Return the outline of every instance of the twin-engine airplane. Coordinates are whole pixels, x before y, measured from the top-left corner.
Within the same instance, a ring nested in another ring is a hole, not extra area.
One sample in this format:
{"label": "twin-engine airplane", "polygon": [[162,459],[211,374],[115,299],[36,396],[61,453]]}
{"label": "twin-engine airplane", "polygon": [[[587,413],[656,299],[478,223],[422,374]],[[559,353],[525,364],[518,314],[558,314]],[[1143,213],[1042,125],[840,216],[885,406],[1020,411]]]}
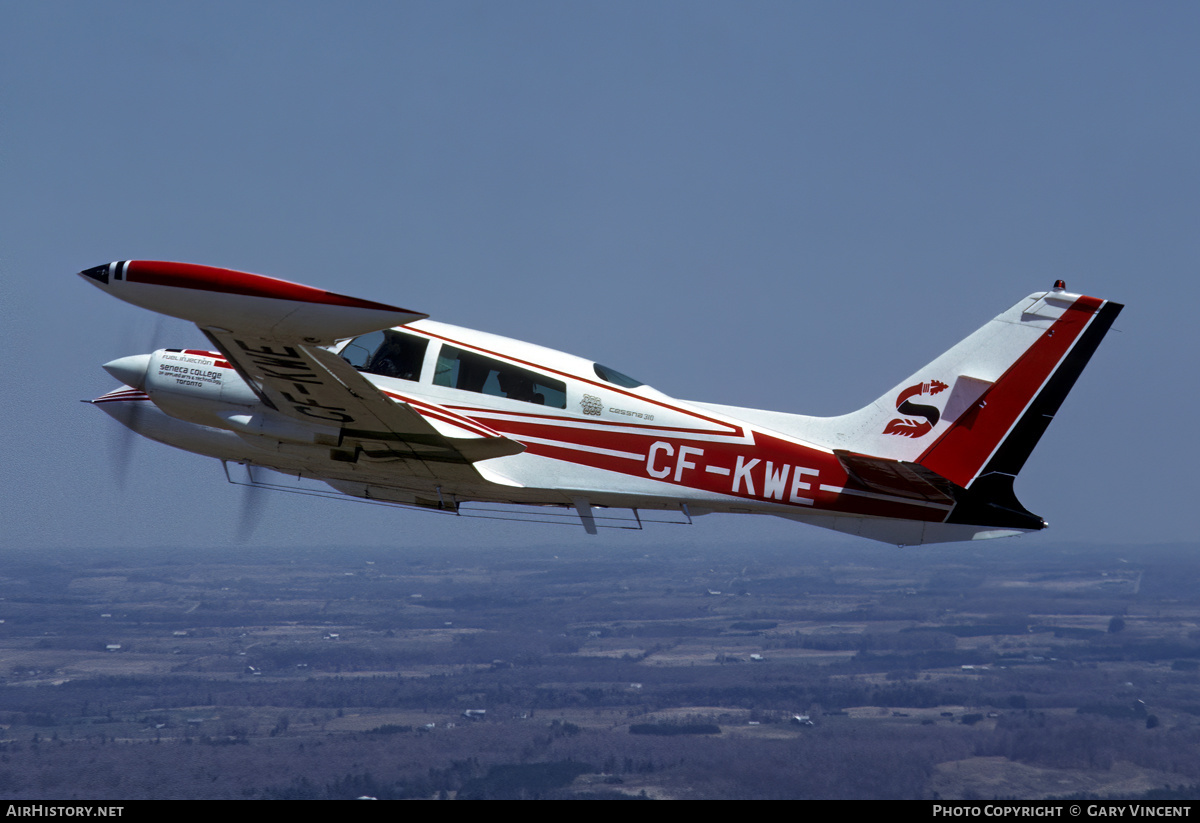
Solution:
{"label": "twin-engine airplane", "polygon": [[643,513],[667,510],[685,518],[712,512],[770,514],[893,544],[918,544],[1009,536],[1047,526],[1015,499],[1012,482],[1120,310],[1121,304],[1066,292],[1064,284],[1030,295],[868,405],[844,416],[822,418],[674,399],[609,367],[540,346],[427,320],[425,314],[259,275],[183,263],[120,260],[79,273],[120,300],[196,323],[216,350],[167,349],[116,359],[103,367],[126,385],[91,402],[146,438],[227,462],[268,469],[316,482],[355,498],[458,512],[464,503],[572,508],[592,534],[607,508],[631,509],[638,525]]}

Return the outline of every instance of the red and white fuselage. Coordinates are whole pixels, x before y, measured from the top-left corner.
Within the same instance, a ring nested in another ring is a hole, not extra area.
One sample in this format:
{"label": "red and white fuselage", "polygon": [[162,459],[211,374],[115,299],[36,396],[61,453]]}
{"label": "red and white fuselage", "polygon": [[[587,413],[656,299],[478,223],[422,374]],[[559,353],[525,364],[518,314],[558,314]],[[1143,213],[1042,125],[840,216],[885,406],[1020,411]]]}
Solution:
{"label": "red and white fuselage", "polygon": [[1003,536],[1045,527],[1043,521],[1020,506],[1012,492],[1013,478],[1122,306],[1056,289],[1029,296],[863,409],[841,417],[821,418],[677,400],[592,361],[512,339],[427,320],[422,314],[256,275],[177,263],[123,261],[80,273],[115,297],[196,323],[213,343],[213,350],[164,350],[114,361],[105,367],[126,385],[93,402],[142,435],[199,454],[324,481],[339,492],[368,499],[453,509],[468,501],[571,507],[593,531],[592,507],[772,514],[892,543],[911,544]]}

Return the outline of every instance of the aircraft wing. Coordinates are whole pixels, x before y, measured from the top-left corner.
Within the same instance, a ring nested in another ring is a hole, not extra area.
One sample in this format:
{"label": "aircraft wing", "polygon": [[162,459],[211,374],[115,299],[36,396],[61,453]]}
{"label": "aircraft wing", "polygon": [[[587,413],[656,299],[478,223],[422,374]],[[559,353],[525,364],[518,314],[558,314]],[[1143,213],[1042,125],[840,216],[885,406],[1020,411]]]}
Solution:
{"label": "aircraft wing", "polygon": [[[195,322],[266,406],[310,432],[312,443],[331,446],[334,458],[353,462],[362,451],[373,457],[404,457],[437,462],[466,463],[522,452],[524,445],[441,406],[381,390],[340,357],[322,347],[334,341],[424,318],[425,314],[345,296],[268,277],[191,264],[144,261],[123,261],[80,272],[104,290],[135,305]],[[232,406],[227,418],[231,428],[248,434],[265,433],[276,427]]]}
{"label": "aircraft wing", "polygon": [[467,462],[520,453],[524,446],[480,424],[437,405],[380,390],[343,359],[324,348],[287,343],[208,328],[203,331],[265,403],[279,413],[320,430],[337,431],[338,445],[357,444],[371,452],[446,462]]}

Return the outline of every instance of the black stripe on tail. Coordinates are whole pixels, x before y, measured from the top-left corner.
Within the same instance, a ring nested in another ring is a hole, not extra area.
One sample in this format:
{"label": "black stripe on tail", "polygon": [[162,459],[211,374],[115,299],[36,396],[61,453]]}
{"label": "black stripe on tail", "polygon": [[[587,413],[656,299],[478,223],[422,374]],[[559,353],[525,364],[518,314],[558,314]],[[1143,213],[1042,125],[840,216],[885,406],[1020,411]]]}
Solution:
{"label": "black stripe on tail", "polygon": [[1124,306],[1118,303],[1106,302],[1099,310],[1089,326],[1010,432],[970,487],[956,495],[957,504],[945,522],[1003,528],[1016,528],[1034,530],[1045,528],[1045,520],[1023,508],[1013,492],[1013,481],[1022,468],[1086,365]]}

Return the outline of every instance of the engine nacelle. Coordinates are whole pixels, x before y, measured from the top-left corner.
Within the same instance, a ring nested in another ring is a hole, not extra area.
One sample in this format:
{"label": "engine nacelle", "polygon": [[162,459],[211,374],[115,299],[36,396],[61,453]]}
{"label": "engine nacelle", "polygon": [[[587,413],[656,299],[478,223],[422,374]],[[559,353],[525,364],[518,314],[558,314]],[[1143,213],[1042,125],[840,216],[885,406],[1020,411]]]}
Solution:
{"label": "engine nacelle", "polygon": [[246,382],[219,353],[196,350],[159,350],[150,355],[141,386],[155,404],[168,415],[192,423],[233,431],[241,436],[305,445],[336,446],[341,443],[341,432],[338,428],[299,423],[266,407]]}
{"label": "engine nacelle", "polygon": [[260,403],[258,397],[225,359],[218,353],[196,350],[158,350],[151,355],[141,387],[162,410],[174,417],[198,424],[227,428],[220,416],[221,412],[228,413],[230,406],[253,407]]}

